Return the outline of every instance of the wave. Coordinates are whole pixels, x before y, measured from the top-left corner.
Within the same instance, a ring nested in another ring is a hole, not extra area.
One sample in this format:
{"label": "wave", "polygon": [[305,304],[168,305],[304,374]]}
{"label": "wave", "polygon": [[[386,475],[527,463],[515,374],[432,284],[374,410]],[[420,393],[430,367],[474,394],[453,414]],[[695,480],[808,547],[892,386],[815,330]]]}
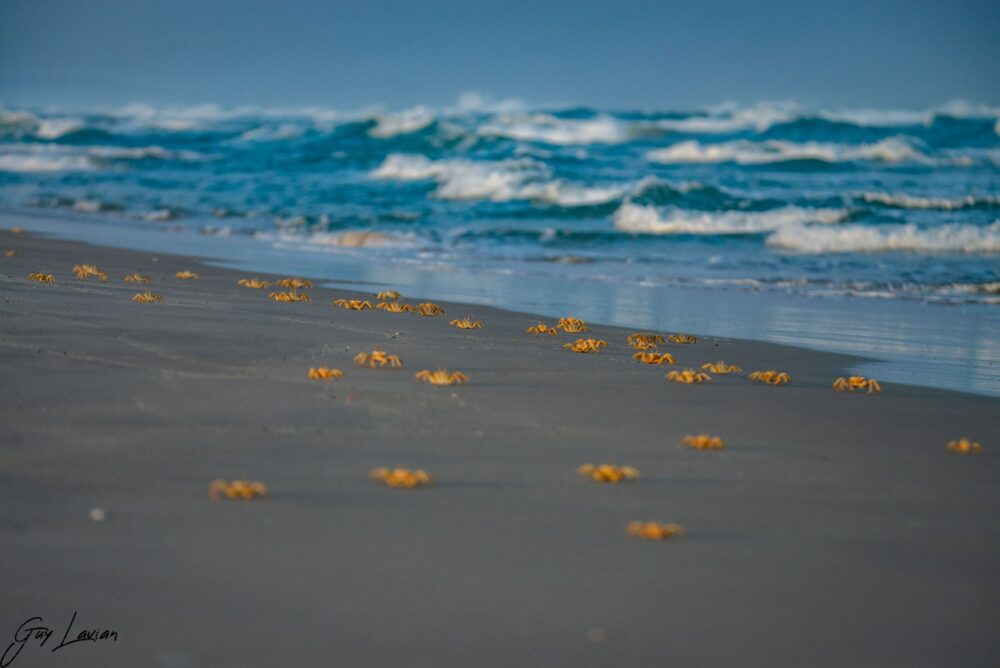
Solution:
{"label": "wave", "polygon": [[615,228],[622,232],[659,235],[672,234],[727,235],[759,234],[805,223],[835,224],[844,221],[849,215],[849,211],[838,209],[812,209],[790,206],[764,211],[738,211],[702,212],[672,208],[663,211],[652,206],[625,202],[616,211],[613,218]]}
{"label": "wave", "polygon": [[68,171],[87,171],[95,169],[96,165],[85,155],[69,154],[64,152],[36,150],[21,151],[0,153],[0,172],[31,173],[59,172]]}
{"label": "wave", "polygon": [[547,114],[531,114],[529,115],[503,115],[477,129],[477,134],[486,137],[504,137],[520,141],[542,143],[561,146],[595,144],[618,144],[626,141],[631,137],[625,124],[609,115],[601,115],[588,119],[566,119]]}
{"label": "wave", "polygon": [[369,175],[376,179],[404,181],[417,181],[432,180],[439,184],[433,196],[449,200],[487,200],[497,202],[520,200],[533,200],[567,207],[597,205],[617,200],[627,192],[629,186],[580,186],[557,179],[550,179],[550,170],[543,164],[528,158],[512,159],[500,161],[476,161],[457,159],[432,160],[418,154],[391,154]]}
{"label": "wave", "polygon": [[854,195],[855,198],[871,204],[878,204],[888,207],[916,210],[935,210],[948,211],[977,208],[991,208],[1000,206],[1000,196],[979,196],[969,195],[964,197],[954,198],[923,197],[904,194],[896,194],[881,192],[862,192]]}
{"label": "wave", "polygon": [[663,129],[677,132],[697,134],[725,134],[746,130],[765,131],[777,124],[793,121],[798,117],[794,105],[786,103],[764,103],[743,108],[727,106],[719,107],[702,114],[695,114],[682,118],[673,118],[657,120],[656,125]]}
{"label": "wave", "polygon": [[367,132],[370,136],[378,138],[388,138],[404,134],[410,134],[422,130],[435,121],[435,116],[432,111],[425,107],[416,107],[398,114],[381,115],[375,116],[375,125]]}
{"label": "wave", "polygon": [[815,142],[798,143],[781,140],[769,140],[761,142],[739,140],[715,144],[703,144],[696,140],[688,140],[646,153],[650,161],[671,164],[697,163],[701,164],[724,163],[728,162],[749,165],[811,160],[832,163],[856,161],[871,161],[889,163],[913,162],[928,163],[930,158],[918,150],[908,141],[900,137],[891,137],[871,144],[849,145]]}
{"label": "wave", "polygon": [[991,254],[1000,253],[1000,219],[987,226],[960,224],[944,225],[932,228],[924,228],[911,224],[899,226],[879,226],[847,225],[832,228],[800,225],[783,228],[775,231],[766,241],[769,246],[811,254],[834,253],[864,253],[898,251],[942,253]]}

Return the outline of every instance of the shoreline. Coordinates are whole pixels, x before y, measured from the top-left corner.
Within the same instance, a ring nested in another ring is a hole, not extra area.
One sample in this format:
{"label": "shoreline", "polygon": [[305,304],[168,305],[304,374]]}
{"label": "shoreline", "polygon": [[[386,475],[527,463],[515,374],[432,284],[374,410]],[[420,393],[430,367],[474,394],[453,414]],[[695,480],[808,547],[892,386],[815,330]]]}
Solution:
{"label": "shoreline", "polygon": [[[21,255],[0,258],[0,363],[5,381],[0,387],[0,546],[8,566],[0,577],[0,635],[36,613],[58,628],[77,609],[81,626],[115,629],[118,643],[65,649],[75,665],[129,666],[378,665],[655,665],[660,663],[774,665],[991,665],[1000,654],[995,634],[1000,540],[992,521],[999,510],[998,399],[886,382],[880,395],[837,394],[829,385],[855,359],[769,343],[706,337],[691,345],[666,345],[679,364],[666,368],[636,364],[623,338],[634,330],[594,324],[592,334],[612,344],[593,356],[561,349],[579,335],[528,337],[531,315],[441,300],[445,317],[334,309],[332,298],[371,298],[367,293],[315,287],[308,304],[278,304],[234,281],[255,274],[213,267],[190,257],[135,252],[3,231],[0,242]],[[663,379],[667,371],[721,359],[749,370],[774,368],[792,374],[792,384],[772,388],[721,375],[706,385],[683,386]],[[366,473],[378,466],[425,468],[436,480],[428,489],[397,491],[372,484]],[[261,480],[271,495],[251,502],[210,501],[207,485],[217,478]],[[642,474],[634,484],[600,485],[581,479],[574,469],[587,461],[635,466]],[[678,522],[688,534],[662,543],[632,539],[623,529],[633,519]],[[467,373],[469,384],[440,388],[416,382],[413,372],[440,367]],[[402,370],[358,368],[353,355],[378,347],[403,358]],[[725,437],[726,449],[714,452],[682,448],[681,437],[704,432]],[[945,450],[948,440],[967,436],[984,443],[985,454],[960,457]],[[77,263],[94,263],[109,274],[107,283],[75,280],[70,270]],[[307,380],[309,366],[342,368],[345,377],[327,382]],[[447,320],[468,315],[484,322],[484,330],[451,329]],[[160,304],[134,304],[130,297],[146,287],[165,296]],[[136,270],[153,277],[149,286],[124,285],[120,277]],[[28,283],[29,270],[55,273],[55,285]],[[195,270],[199,280],[174,279],[181,269]]]}
{"label": "shoreline", "polygon": [[[301,248],[287,249],[249,237],[218,237],[187,231],[168,231],[153,223],[135,227],[135,222],[68,213],[56,216],[46,211],[22,210],[0,214],[0,228],[15,224],[58,238],[148,252],[152,250],[204,257],[210,265],[237,270],[265,269],[274,274],[306,273],[330,285],[347,291],[405,284],[429,298],[506,308],[522,301],[520,310],[555,316],[571,311],[590,321],[640,329],[680,329],[722,337],[770,342],[818,351],[853,355],[860,361],[848,371],[898,382],[1000,397],[1000,307],[978,304],[941,304],[856,298],[817,297],[713,288],[647,287],[529,275],[438,271],[405,263],[395,263],[344,250],[332,255],[322,249],[305,253]],[[566,284],[580,285],[580,290],[565,291]]]}

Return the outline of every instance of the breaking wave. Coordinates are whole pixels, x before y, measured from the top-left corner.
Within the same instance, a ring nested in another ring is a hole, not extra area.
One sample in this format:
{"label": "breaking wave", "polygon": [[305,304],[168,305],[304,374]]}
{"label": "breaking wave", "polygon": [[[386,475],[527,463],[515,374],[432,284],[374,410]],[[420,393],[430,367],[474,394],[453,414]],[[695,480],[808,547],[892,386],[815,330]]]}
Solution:
{"label": "breaking wave", "polygon": [[728,235],[760,234],[790,226],[797,226],[807,223],[835,224],[845,220],[849,214],[846,210],[830,209],[809,209],[791,206],[765,211],[737,211],[703,212],[672,208],[663,211],[653,206],[624,202],[614,214],[614,227],[620,231],[629,233],[662,235],[671,234]]}
{"label": "breaking wave", "polygon": [[897,226],[878,226],[846,225],[833,228],[796,225],[776,230],[766,241],[769,246],[813,254],[832,253],[865,253],[899,251],[939,253],[992,254],[1000,253],[1000,219],[987,226],[979,226],[963,224],[945,225],[933,228],[922,228],[912,224]]}
{"label": "breaking wave", "polygon": [[1000,196],[977,196],[971,195],[955,198],[923,197],[904,194],[895,194],[880,192],[864,192],[855,195],[855,197],[867,203],[878,204],[888,207],[917,210],[933,210],[948,211],[977,208],[991,208],[1000,206]]}
{"label": "breaking wave", "polygon": [[887,163],[917,162],[926,163],[931,162],[930,158],[918,150],[906,139],[899,137],[890,137],[871,144],[850,145],[816,142],[799,143],[782,140],[770,140],[759,142],[740,140],[716,144],[704,144],[696,140],[689,140],[649,152],[646,157],[653,162],[673,164],[696,163],[731,163],[751,165],[798,161],[819,161],[829,163],[860,161],[871,161]]}

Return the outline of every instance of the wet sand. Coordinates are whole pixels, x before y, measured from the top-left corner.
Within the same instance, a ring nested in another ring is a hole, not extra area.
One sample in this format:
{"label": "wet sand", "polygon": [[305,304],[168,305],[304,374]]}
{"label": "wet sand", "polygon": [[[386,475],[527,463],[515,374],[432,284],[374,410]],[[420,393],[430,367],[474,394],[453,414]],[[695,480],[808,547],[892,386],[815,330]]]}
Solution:
{"label": "wet sand", "polygon": [[[591,334],[612,344],[596,355],[574,354],[560,347],[579,336],[529,337],[532,315],[441,302],[446,318],[335,309],[330,300],[373,295],[312,288],[310,303],[277,303],[235,282],[250,275],[204,266],[197,259],[109,249],[3,231],[0,272],[0,652],[12,642],[19,624],[36,615],[57,631],[43,648],[29,640],[13,666],[368,666],[935,665],[994,665],[1000,658],[1000,530],[1000,400],[887,383],[878,396],[836,394],[829,385],[854,359],[764,343],[705,338],[692,345],[666,345],[679,364],[670,368],[637,364],[624,340],[630,330],[595,325]],[[667,382],[665,371],[719,359],[753,370],[775,368],[793,376],[789,386],[767,387],[728,375],[694,387]],[[406,491],[375,486],[366,475],[375,466],[423,467],[437,479],[433,487]],[[210,501],[207,484],[218,477],[261,480],[271,497],[252,502]],[[628,464],[642,471],[635,483],[603,486],[579,478],[574,469],[585,462]],[[625,525],[636,518],[681,523],[688,535],[659,543],[626,536]],[[113,628],[118,642],[76,643],[51,653],[75,610],[79,628]],[[467,373],[468,385],[438,388],[414,381],[414,372],[439,366]],[[377,347],[400,356],[403,370],[359,369],[352,356]],[[683,448],[680,438],[701,431],[724,437],[727,449],[708,453]],[[954,456],[944,445],[964,435],[984,443],[982,456]],[[76,280],[70,268],[86,261],[109,273],[108,283]],[[309,366],[343,368],[346,376],[326,383],[306,379]],[[451,329],[447,321],[468,315],[485,323],[481,331]],[[163,304],[135,304],[131,296],[145,287],[164,296]],[[150,286],[125,285],[122,276],[136,270],[152,277]],[[32,271],[53,273],[55,285],[24,280]],[[200,274],[195,282],[173,278],[186,267]],[[89,518],[93,507],[106,511],[103,522]]]}

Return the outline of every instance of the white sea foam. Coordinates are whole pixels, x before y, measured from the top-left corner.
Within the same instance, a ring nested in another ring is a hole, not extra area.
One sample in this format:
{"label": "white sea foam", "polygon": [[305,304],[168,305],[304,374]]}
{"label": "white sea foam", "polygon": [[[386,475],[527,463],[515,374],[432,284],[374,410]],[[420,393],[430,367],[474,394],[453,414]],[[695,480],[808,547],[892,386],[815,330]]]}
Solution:
{"label": "white sea foam", "polygon": [[565,206],[593,205],[612,201],[623,196],[628,189],[627,185],[581,186],[550,178],[550,171],[542,164],[528,158],[512,159],[497,161],[474,161],[458,159],[432,160],[418,154],[390,154],[378,168],[371,173],[371,178],[404,181],[433,180],[439,184],[433,195],[441,199],[460,200],[487,200],[498,202],[517,200],[534,200]]}
{"label": "white sea foam", "polygon": [[862,253],[900,251],[996,254],[1000,252],[1000,219],[987,226],[956,224],[925,228],[910,224],[898,226],[881,226],[847,225],[835,227],[823,227],[799,225],[777,229],[767,240],[768,245],[804,253],[836,253],[853,252]]}
{"label": "white sea foam", "polygon": [[376,115],[376,124],[367,132],[370,136],[378,138],[388,138],[403,134],[409,134],[423,129],[430,125],[435,119],[434,113],[426,107],[419,106],[397,114]]}
{"label": "white sea foam", "polygon": [[678,132],[711,134],[728,133],[751,129],[762,132],[777,124],[790,121],[796,117],[797,106],[789,103],[764,103],[747,107],[737,107],[726,105],[710,110],[708,114],[676,119],[662,119],[655,124],[664,129]]}
{"label": "white sea foam", "polygon": [[866,202],[881,204],[886,206],[916,210],[939,210],[946,211],[957,210],[979,206],[993,206],[1000,205],[1000,197],[991,195],[981,196],[968,195],[964,197],[953,198],[922,197],[905,194],[897,194],[881,192],[864,192],[854,195]]}
{"label": "white sea foam", "polygon": [[739,140],[715,144],[704,144],[696,140],[683,141],[664,148],[651,151],[646,155],[649,160],[669,164],[706,163],[766,164],[800,160],[814,160],[832,163],[861,160],[891,163],[910,162],[928,162],[929,158],[901,137],[891,137],[871,144],[849,145],[815,142],[798,143],[781,140],[769,140],[761,142]]}
{"label": "white sea foam", "polygon": [[40,120],[34,132],[35,136],[42,139],[57,139],[65,135],[79,130],[85,128],[85,123],[82,119],[74,118],[52,118]]}
{"label": "white sea foam", "polygon": [[539,113],[527,115],[501,115],[492,122],[481,126],[477,131],[480,136],[500,136],[522,141],[538,142],[556,145],[610,144],[625,142],[629,137],[626,125],[610,116],[604,115],[589,119],[562,119],[549,114]]}
{"label": "white sea foam", "polygon": [[838,209],[808,209],[792,206],[764,211],[726,211],[704,212],[673,208],[658,209],[654,206],[625,202],[615,212],[613,220],[615,228],[623,232],[661,235],[674,234],[757,234],[808,223],[836,224],[844,220],[849,212]]}
{"label": "white sea foam", "polygon": [[13,144],[2,147],[0,155],[0,171],[27,173],[70,171],[85,171],[94,169],[94,164],[87,156],[44,145],[25,145]]}

